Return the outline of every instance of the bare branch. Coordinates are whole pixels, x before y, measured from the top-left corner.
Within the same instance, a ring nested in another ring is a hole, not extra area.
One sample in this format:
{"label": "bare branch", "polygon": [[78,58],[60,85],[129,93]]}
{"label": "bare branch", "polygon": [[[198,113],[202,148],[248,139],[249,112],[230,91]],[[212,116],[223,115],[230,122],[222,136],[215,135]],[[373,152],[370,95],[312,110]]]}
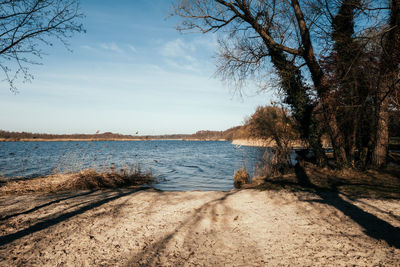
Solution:
{"label": "bare branch", "polygon": [[[83,16],[79,10],[79,0],[21,0],[17,1],[2,1],[0,4],[0,65],[5,75],[5,79],[9,84],[12,91],[16,90],[14,82],[21,73],[25,80],[31,80],[32,76],[28,72],[28,67],[24,64],[36,64],[35,58],[41,58],[43,54],[39,44],[50,45],[56,39],[67,45],[66,39],[70,37],[75,33],[84,31],[82,24],[77,22]],[[11,71],[15,74],[10,75]]]}

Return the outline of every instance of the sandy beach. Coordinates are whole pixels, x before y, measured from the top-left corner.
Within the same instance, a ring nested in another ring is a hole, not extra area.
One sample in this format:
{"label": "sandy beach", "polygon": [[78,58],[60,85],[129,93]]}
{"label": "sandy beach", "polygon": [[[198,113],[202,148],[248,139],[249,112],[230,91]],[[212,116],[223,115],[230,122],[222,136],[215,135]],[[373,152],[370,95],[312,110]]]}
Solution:
{"label": "sandy beach", "polygon": [[371,266],[375,265],[396,266],[400,265],[400,200],[350,199],[343,195],[330,192],[317,194],[305,192],[242,190],[235,190],[227,192],[162,192],[151,189],[121,189],[117,190],[82,191],[62,194],[32,194],[0,197],[0,266],[267,266],[299,266],[354,265]]}

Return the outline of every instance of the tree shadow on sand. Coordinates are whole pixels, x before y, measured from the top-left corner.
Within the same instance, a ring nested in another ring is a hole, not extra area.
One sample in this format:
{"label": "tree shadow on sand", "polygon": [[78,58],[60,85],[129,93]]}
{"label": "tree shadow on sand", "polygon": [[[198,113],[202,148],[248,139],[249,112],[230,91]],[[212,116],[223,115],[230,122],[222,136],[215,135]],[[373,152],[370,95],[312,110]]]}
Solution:
{"label": "tree shadow on sand", "polygon": [[36,232],[43,230],[67,220],[75,216],[120,198],[137,192],[148,188],[143,187],[143,188],[132,189],[122,190],[114,190],[110,192],[100,192],[102,191],[95,192],[91,191],[91,192],[75,195],[61,199],[49,202],[49,203],[41,205],[30,210],[16,214],[10,215],[5,217],[11,218],[20,214],[26,214],[47,206],[58,203],[61,201],[78,197],[83,196],[90,196],[95,193],[93,201],[84,201],[80,202],[77,206],[87,203],[89,203],[76,209],[72,211],[62,213],[57,216],[51,216],[28,227],[22,230],[12,233],[6,235],[0,236],[0,246],[6,245],[14,241]]}
{"label": "tree shadow on sand", "polygon": [[[302,200],[308,202],[318,202],[332,207],[340,211],[349,218],[363,228],[363,232],[374,239],[386,241],[391,246],[400,249],[400,228],[394,226],[389,223],[345,200],[342,196],[355,201],[359,198],[400,199],[400,180],[395,176],[384,176],[371,172],[349,175],[340,175],[325,170],[321,170],[304,163],[297,163],[295,167],[295,173],[282,176],[262,179],[260,184],[249,187],[261,190],[280,190],[284,189],[295,192],[298,191],[308,192],[317,195],[321,199],[315,200]],[[399,221],[399,216],[389,213],[371,205],[366,204],[371,208],[390,217],[394,220]],[[307,166],[307,172],[310,172],[312,180],[307,174],[303,166]]]}
{"label": "tree shadow on sand", "polygon": [[312,191],[322,199],[318,200],[306,200],[308,201],[319,202],[333,207],[340,211],[362,227],[365,234],[377,240],[384,240],[391,246],[400,249],[400,228],[396,227],[370,213],[365,211],[351,203],[343,199],[339,194],[338,186],[341,184],[333,182],[332,181],[329,190],[317,186],[311,182],[304,169],[299,163],[295,167],[295,173],[300,185],[307,189],[312,189]]}
{"label": "tree shadow on sand", "polygon": [[[216,213],[215,209],[216,205],[221,204],[229,196],[236,192],[231,192],[226,194],[221,198],[207,202],[200,207],[195,210],[194,216],[190,216],[185,220],[180,223],[173,231],[148,246],[145,246],[141,252],[133,256],[128,265],[131,266],[152,266],[157,263],[157,258],[167,247],[169,243],[182,228],[188,227],[192,228],[202,220],[204,212],[211,208],[211,215],[214,220]],[[189,259],[190,255],[189,253],[188,257]]]}
{"label": "tree shadow on sand", "polygon": [[[190,263],[192,259],[201,260],[197,257],[203,258],[201,248],[206,247],[214,247],[221,252],[224,248],[220,247],[217,241],[204,238],[208,241],[207,245],[203,245],[204,239],[199,240],[201,236],[204,237],[204,233],[202,233],[202,223],[205,220],[211,222],[212,228],[218,228],[220,233],[226,231],[231,231],[229,223],[231,219],[236,220],[237,216],[235,218],[234,210],[225,204],[225,200],[239,191],[232,191],[230,192],[224,192],[223,196],[205,203],[199,207],[193,210],[189,216],[170,231],[159,239],[154,241],[150,240],[151,243],[146,243],[141,252],[134,254],[128,263],[128,266],[162,266],[168,262],[168,265],[175,266],[181,266]],[[218,259],[214,258],[213,259],[207,258],[208,264],[213,265],[218,264]],[[257,253],[253,248],[244,248],[244,250],[248,249],[249,253],[252,253],[255,258]],[[209,229],[208,234],[213,235],[218,234]],[[225,216],[230,213],[233,216]],[[224,216],[219,216],[219,214],[224,214]],[[219,260],[228,260],[220,258]],[[228,246],[230,244],[223,244]]]}
{"label": "tree shadow on sand", "polygon": [[8,220],[8,219],[22,215],[26,215],[34,212],[46,207],[59,203],[63,201],[72,199],[83,196],[92,194],[95,191],[89,191],[81,193],[71,195],[70,193],[67,197],[61,198],[56,198],[56,199],[45,203],[34,207],[28,210],[23,211],[10,214],[0,218],[0,222]]}

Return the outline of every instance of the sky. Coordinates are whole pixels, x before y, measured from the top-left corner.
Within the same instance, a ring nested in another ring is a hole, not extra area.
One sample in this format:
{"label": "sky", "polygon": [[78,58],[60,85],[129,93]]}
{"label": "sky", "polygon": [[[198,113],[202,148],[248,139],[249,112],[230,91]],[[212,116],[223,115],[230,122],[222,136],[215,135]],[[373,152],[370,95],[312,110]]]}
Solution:
{"label": "sky", "polygon": [[216,34],[203,35],[199,33],[183,34],[174,29],[181,19],[167,16],[171,13],[171,1],[167,0],[81,0],[81,10],[86,16],[82,21],[87,32],[75,35],[69,42],[69,49],[56,42],[54,46],[45,48],[46,54],[41,61],[41,65],[30,66],[30,73],[34,75],[34,81],[26,83],[18,82],[18,94],[10,92],[7,82],[0,82],[0,129],[10,131],[22,131],[61,134],[108,132],[127,134],[151,135],[180,133],[189,134],[201,130],[223,130],[242,124],[245,118],[253,113],[258,105],[268,104],[271,98],[268,93],[257,94],[257,88],[250,86],[244,89],[242,97],[231,87],[214,75],[216,70],[215,55],[218,49]]}

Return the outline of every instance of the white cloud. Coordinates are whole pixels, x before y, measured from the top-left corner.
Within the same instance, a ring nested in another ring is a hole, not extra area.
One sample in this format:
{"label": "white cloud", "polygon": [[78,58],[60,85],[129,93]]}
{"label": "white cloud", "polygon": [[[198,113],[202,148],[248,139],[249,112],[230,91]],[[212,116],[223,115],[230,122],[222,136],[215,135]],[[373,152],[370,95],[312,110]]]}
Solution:
{"label": "white cloud", "polygon": [[166,59],[165,61],[168,65],[178,69],[190,71],[198,71],[198,70],[195,65],[196,64],[182,64],[173,60],[169,59]]}
{"label": "white cloud", "polygon": [[194,46],[207,49],[213,51],[217,50],[218,46],[218,39],[216,34],[210,34],[212,35],[204,36],[205,35],[196,38],[192,41]]}
{"label": "white cloud", "polygon": [[93,50],[94,48],[88,45],[82,45],[81,48],[89,50]]}
{"label": "white cloud", "polygon": [[[204,53],[209,53],[210,50],[215,51],[217,48],[217,39],[216,35],[213,35],[209,38],[196,38],[189,41],[184,40],[180,38],[164,43],[160,48],[160,54],[167,59],[171,60],[172,59],[180,64],[185,63],[195,65],[199,63],[201,57]],[[207,50],[208,52],[203,51]]]}
{"label": "white cloud", "polygon": [[168,65],[174,68],[183,70],[194,71],[198,71],[200,63],[196,57],[197,48],[195,42],[186,42],[180,38],[173,40],[168,42],[162,45],[160,49],[160,53],[164,58],[164,62]]}
{"label": "white cloud", "polygon": [[98,45],[94,47],[89,45],[82,45],[81,48],[88,50],[101,52],[99,50],[108,51],[119,53],[121,54],[126,52],[126,49],[128,49],[128,51],[135,53],[137,53],[137,50],[135,46],[128,44],[127,44],[122,47],[126,48],[124,49],[120,46],[114,42],[111,42],[107,43],[102,43],[96,44]]}
{"label": "white cloud", "polygon": [[136,53],[137,51],[137,49],[132,45],[128,45],[128,47],[132,52]]}
{"label": "white cloud", "polygon": [[119,53],[123,53],[124,52],[116,43],[112,42],[113,43],[102,43],[99,45],[102,49],[111,51]]}
{"label": "white cloud", "polygon": [[175,40],[167,42],[161,49],[161,54],[166,57],[184,57],[188,55],[188,53],[193,52],[191,53],[195,52],[196,48],[193,44],[185,42],[181,39],[180,38]]}

